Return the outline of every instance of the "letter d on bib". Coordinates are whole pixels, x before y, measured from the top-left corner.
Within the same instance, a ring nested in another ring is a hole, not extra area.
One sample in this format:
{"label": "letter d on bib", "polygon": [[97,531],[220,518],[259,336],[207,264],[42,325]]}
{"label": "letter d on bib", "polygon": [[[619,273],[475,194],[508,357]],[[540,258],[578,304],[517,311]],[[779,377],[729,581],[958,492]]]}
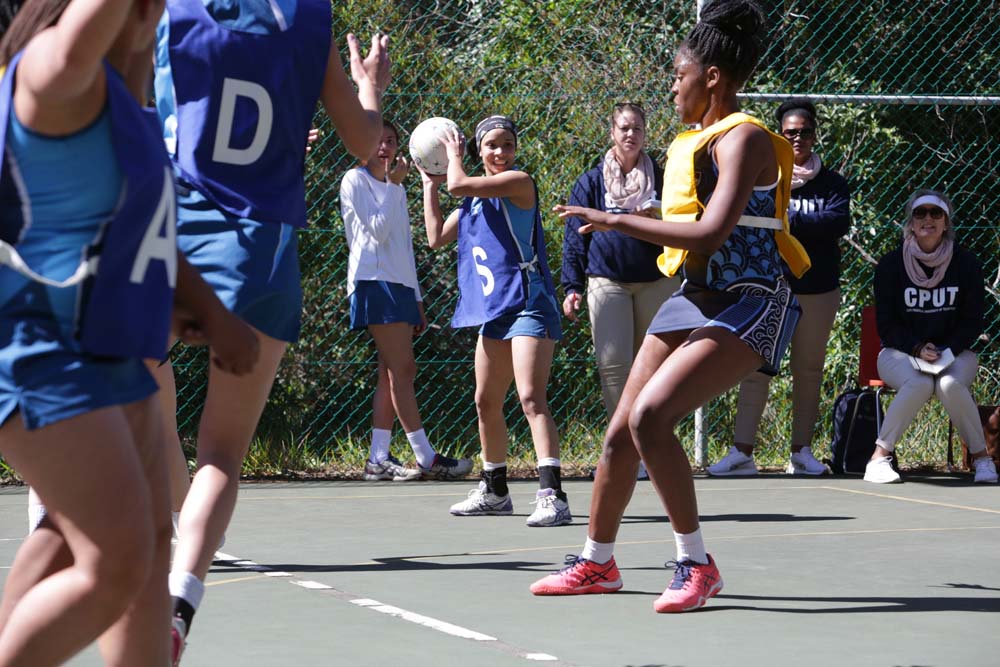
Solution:
{"label": "letter d on bib", "polygon": [[[224,78],[222,96],[212,161],[236,165],[248,165],[259,159],[265,150],[270,134],[273,122],[273,106],[266,89],[258,84],[238,79]],[[258,122],[253,140],[247,148],[234,148],[230,146],[237,97],[244,97],[253,101],[258,109]]]}

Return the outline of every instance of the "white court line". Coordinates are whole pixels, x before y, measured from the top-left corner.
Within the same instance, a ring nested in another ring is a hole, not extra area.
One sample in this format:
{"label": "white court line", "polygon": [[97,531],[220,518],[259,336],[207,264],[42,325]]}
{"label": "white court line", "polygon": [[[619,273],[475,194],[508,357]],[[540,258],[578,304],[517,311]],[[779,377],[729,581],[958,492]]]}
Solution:
{"label": "white court line", "polygon": [[286,578],[290,584],[309,590],[315,590],[360,607],[391,616],[453,637],[480,642],[510,656],[532,661],[552,662],[563,667],[575,667],[572,663],[561,661],[558,657],[544,653],[527,651],[496,638],[467,628],[370,599],[361,597],[319,582],[294,578],[290,573],[276,571],[252,561],[218,551],[215,555],[215,560],[223,561],[245,570],[268,576]]}

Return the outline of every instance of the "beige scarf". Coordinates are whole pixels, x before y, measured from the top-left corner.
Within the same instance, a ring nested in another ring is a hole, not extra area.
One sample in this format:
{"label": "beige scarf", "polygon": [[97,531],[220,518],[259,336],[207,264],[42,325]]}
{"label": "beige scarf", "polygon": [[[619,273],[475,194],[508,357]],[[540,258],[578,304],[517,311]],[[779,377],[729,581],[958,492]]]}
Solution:
{"label": "beige scarf", "polygon": [[[950,239],[944,238],[934,251],[927,253],[921,250],[915,238],[911,236],[903,242],[903,261],[906,272],[911,282],[922,288],[934,288],[942,281],[952,258],[954,242]],[[933,272],[929,278],[926,274],[924,266],[931,268]]]}
{"label": "beige scarf", "polygon": [[627,211],[634,211],[638,206],[654,197],[654,175],[652,159],[643,151],[640,152],[637,164],[628,174],[623,174],[621,166],[611,148],[605,155],[603,165],[603,175],[606,191],[606,208],[616,208]]}
{"label": "beige scarf", "polygon": [[816,153],[812,153],[804,165],[800,166],[796,164],[793,167],[793,173],[791,181],[791,189],[793,190],[801,187],[814,178],[820,171],[822,164],[820,158]]}

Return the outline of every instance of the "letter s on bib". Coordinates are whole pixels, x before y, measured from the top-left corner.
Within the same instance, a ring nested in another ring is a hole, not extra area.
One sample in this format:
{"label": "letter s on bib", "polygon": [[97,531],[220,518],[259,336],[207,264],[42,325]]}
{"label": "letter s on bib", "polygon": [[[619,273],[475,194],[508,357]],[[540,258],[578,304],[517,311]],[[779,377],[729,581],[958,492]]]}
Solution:
{"label": "letter s on bib", "polygon": [[495,285],[494,277],[489,268],[479,262],[487,259],[487,253],[481,246],[473,246],[472,253],[477,272],[483,280],[482,290],[485,296],[489,295],[493,292]]}
{"label": "letter s on bib", "polygon": [[[260,158],[268,143],[273,123],[273,105],[266,89],[258,84],[252,82],[226,77],[224,81],[212,161],[241,166],[251,164]],[[253,140],[247,148],[234,148],[230,146],[237,97],[244,97],[253,101],[258,108],[258,121]]]}

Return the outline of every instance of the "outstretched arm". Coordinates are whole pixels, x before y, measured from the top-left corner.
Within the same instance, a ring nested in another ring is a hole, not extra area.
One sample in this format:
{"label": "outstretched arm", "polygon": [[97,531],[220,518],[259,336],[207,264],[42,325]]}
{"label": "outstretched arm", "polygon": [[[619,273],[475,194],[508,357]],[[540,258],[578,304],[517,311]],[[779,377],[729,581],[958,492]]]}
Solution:
{"label": "outstretched arm", "polygon": [[360,159],[366,159],[375,148],[382,132],[381,97],[390,80],[390,63],[387,48],[388,36],[373,36],[371,48],[367,56],[362,60],[358,39],[352,34],[347,36],[350,53],[351,77],[357,86],[356,92],[344,69],[336,44],[331,44],[323,87],[321,93],[321,100],[328,116],[333,122],[337,132],[350,154]]}

